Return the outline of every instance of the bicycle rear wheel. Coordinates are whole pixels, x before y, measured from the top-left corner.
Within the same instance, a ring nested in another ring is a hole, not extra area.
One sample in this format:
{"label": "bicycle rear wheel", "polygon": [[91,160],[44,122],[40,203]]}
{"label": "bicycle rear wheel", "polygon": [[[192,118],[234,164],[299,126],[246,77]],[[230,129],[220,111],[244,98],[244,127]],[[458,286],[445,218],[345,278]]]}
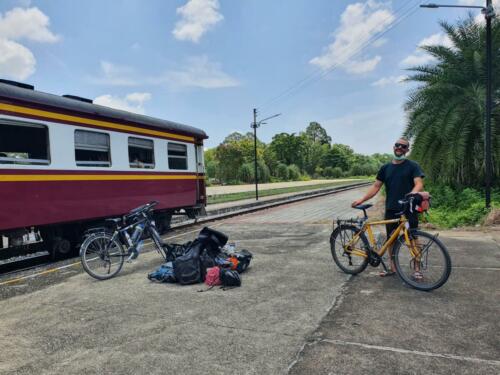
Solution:
{"label": "bicycle rear wheel", "polygon": [[406,243],[404,236],[400,236],[396,242],[393,249],[393,257],[397,273],[403,281],[415,289],[425,291],[430,291],[441,287],[449,278],[451,271],[451,259],[445,245],[436,237],[428,233],[417,230],[410,230],[410,237],[414,239],[419,255],[415,256],[411,255],[411,246]]}
{"label": "bicycle rear wheel", "polygon": [[368,261],[369,245],[368,241],[363,233],[361,233],[357,241],[353,242],[352,241],[354,237],[360,230],[359,228],[353,225],[340,225],[331,233],[330,242],[332,257],[339,268],[346,273],[351,274],[357,274],[363,271],[367,267]]}
{"label": "bicycle rear wheel", "polygon": [[112,234],[104,232],[93,234],[83,242],[80,251],[81,262],[85,271],[91,276],[99,280],[104,280],[109,279],[118,274],[122,267],[125,259],[126,254],[121,244],[117,239],[113,239]]}

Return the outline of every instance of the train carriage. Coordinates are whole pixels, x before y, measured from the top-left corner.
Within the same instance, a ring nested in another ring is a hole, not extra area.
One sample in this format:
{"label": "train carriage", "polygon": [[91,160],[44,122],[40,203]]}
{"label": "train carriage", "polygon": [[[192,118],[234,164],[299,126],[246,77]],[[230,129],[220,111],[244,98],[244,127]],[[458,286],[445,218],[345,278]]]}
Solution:
{"label": "train carriage", "polygon": [[155,215],[160,228],[167,229],[172,214],[185,213],[192,217],[203,212],[206,203],[203,152],[203,142],[207,137],[204,131],[193,127],[93,104],[91,100],[69,95],[59,96],[36,91],[33,86],[0,79],[0,247],[7,247],[1,236],[9,239],[9,245],[21,245],[27,232],[40,233],[45,243],[53,254],[70,252],[78,242],[84,230],[104,218],[124,214],[132,208],[153,200],[159,201]]}

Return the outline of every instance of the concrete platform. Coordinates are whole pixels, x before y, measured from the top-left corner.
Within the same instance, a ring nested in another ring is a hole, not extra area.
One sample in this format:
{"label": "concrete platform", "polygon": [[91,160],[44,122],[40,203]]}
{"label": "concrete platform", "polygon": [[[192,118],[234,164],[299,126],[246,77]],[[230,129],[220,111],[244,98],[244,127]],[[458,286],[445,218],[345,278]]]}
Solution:
{"label": "concrete platform", "polygon": [[380,278],[373,270],[352,278],[346,285],[336,305],[323,320],[291,369],[290,374],[500,374],[500,247],[491,235],[471,232],[457,237],[451,232],[440,237],[450,250],[454,267],[449,280],[443,287],[430,293],[420,292],[408,288],[397,278]]}
{"label": "concrete platform", "polygon": [[[200,294],[203,285],[184,286],[151,283],[145,275],[160,265],[160,258],[154,253],[143,254],[114,279],[102,283],[92,279],[78,268],[70,268],[0,289],[0,364],[0,374],[314,374],[460,373],[494,374],[500,370],[498,332],[500,253],[498,245],[489,235],[479,234],[473,238],[442,236],[451,250],[455,268],[449,281],[442,289],[432,293],[417,292],[404,286],[396,279],[383,279],[373,274],[376,269],[370,268],[362,275],[351,278],[338,270],[331,259],[328,241],[333,217],[354,215],[348,204],[367,189],[357,189],[331,196],[299,202],[217,222],[215,227],[229,235],[239,248],[248,248],[255,256],[250,269],[242,277],[243,287],[226,291],[217,288]],[[170,240],[181,242],[194,238],[199,228]]]}

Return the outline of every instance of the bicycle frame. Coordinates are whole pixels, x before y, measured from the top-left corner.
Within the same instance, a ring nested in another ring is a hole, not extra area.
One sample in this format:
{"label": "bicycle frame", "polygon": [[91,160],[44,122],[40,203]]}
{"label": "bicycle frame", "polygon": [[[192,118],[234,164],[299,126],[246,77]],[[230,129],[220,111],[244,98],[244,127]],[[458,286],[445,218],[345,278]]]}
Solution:
{"label": "bicycle frame", "polygon": [[[359,240],[362,233],[368,233],[368,240],[373,252],[382,257],[385,253],[395,242],[401,233],[402,231],[406,243],[411,253],[412,257],[417,257],[421,254],[417,249],[409,234],[409,223],[404,214],[399,219],[381,220],[376,221],[364,222],[359,232],[355,234],[351,241],[344,247],[352,247],[352,250],[348,251],[352,254],[365,258],[369,256],[366,251],[357,250],[352,244],[356,244]],[[390,236],[385,242],[380,249],[377,249],[375,237],[372,230],[372,226],[390,224],[392,223],[399,223],[398,227],[394,230]]]}
{"label": "bicycle frame", "polygon": [[[109,247],[115,238],[116,239],[118,236],[118,240],[126,246],[127,250],[131,247],[128,242],[123,240],[125,234],[130,228],[134,228],[139,225],[144,224],[144,230],[148,230],[151,237],[155,245],[158,252],[162,253],[163,248],[162,243],[160,236],[156,230],[155,226],[153,224],[147,216],[146,216],[127,226],[117,229],[113,232],[112,239],[106,246]],[[140,235],[131,246],[137,246],[141,240]],[[112,255],[117,257],[123,255]],[[107,247],[106,250],[109,250]]]}

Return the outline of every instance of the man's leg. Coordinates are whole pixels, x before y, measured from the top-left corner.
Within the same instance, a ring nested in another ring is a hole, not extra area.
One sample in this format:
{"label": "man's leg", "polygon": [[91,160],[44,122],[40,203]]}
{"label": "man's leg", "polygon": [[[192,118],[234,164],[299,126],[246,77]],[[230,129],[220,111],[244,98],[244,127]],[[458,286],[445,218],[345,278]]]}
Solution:
{"label": "man's leg", "polygon": [[[387,241],[395,229],[397,229],[398,225],[398,223],[389,223],[391,224],[386,224],[386,239]],[[384,216],[386,220],[394,219],[398,219],[399,217],[396,211],[386,210],[385,215],[386,216]],[[395,267],[394,262],[392,256],[392,247],[391,245],[388,249],[390,265],[390,268],[391,272],[395,272]]]}
{"label": "man's leg", "polygon": [[[422,280],[423,278],[420,267],[420,258],[414,260],[414,272],[413,276],[415,280]],[[418,229],[418,215],[419,214],[415,213],[411,215],[408,218],[410,226],[410,229]],[[422,249],[417,237],[416,236],[412,236],[411,241],[418,250],[420,252]]]}

